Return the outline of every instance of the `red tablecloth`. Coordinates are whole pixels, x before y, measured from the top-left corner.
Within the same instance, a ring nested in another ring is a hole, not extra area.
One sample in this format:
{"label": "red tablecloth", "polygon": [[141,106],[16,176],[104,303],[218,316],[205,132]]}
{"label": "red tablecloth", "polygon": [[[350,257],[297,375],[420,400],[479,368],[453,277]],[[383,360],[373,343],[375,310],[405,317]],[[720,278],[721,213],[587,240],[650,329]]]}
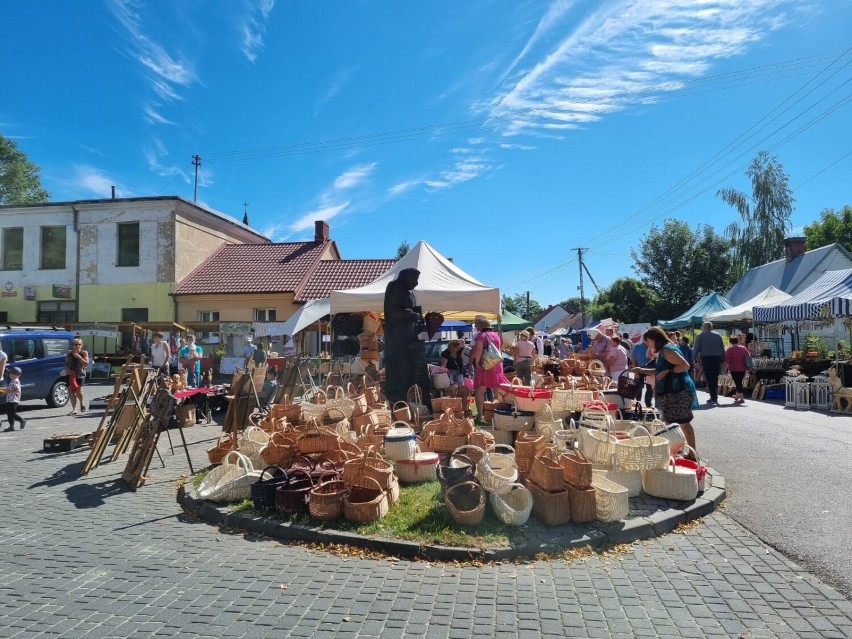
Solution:
{"label": "red tablecloth", "polygon": [[209,396],[213,396],[224,393],[224,386],[214,386],[212,387],[194,388],[190,388],[178,391],[173,394],[176,399],[182,399],[203,393]]}

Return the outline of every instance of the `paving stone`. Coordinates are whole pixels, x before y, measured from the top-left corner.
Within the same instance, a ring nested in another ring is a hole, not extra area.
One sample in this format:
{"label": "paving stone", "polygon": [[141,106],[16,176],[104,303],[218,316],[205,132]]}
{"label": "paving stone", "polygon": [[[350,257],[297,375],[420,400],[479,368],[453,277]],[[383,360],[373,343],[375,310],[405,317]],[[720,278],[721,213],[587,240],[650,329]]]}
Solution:
{"label": "paving stone", "polygon": [[[78,472],[87,450],[53,456],[36,452],[46,434],[96,426],[98,419],[73,420],[49,409],[35,409],[29,429],[0,436],[0,534],[0,637],[141,637],[155,636],[242,637],[427,637],[566,636],[755,637],[852,637],[852,606],[843,596],[761,542],[718,510],[691,529],[637,542],[627,552],[566,562],[561,560],[476,566],[339,557],[250,535],[232,534],[185,516],[174,498],[175,481],[188,470],[182,451],[160,446],[166,469],[153,462],[147,484],[134,493],[125,489],[118,478],[125,460],[103,464],[81,479]],[[210,427],[185,430],[195,466],[205,467],[205,449],[219,431]],[[584,528],[570,526],[549,528],[539,539],[548,544],[564,533],[581,540]],[[645,509],[670,508],[670,502],[646,499],[640,506]],[[601,526],[586,541],[597,544],[613,527]]]}

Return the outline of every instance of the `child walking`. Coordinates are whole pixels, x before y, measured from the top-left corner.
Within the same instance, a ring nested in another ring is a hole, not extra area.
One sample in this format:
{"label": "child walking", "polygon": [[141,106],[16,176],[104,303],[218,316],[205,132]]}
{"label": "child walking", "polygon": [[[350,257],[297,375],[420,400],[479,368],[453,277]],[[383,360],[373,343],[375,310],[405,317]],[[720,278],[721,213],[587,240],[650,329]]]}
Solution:
{"label": "child walking", "polygon": [[22,372],[19,367],[13,367],[9,369],[10,381],[5,389],[6,397],[6,414],[10,425],[3,432],[9,432],[14,431],[14,427],[15,421],[19,421],[21,430],[25,428],[27,420],[17,414],[17,409],[21,399],[21,388],[20,377]]}

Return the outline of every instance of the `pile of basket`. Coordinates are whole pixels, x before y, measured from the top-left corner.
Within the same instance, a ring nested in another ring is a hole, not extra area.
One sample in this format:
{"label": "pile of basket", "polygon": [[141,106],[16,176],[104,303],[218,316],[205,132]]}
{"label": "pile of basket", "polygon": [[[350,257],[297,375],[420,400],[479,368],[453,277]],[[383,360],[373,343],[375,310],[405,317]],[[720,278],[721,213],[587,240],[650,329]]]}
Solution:
{"label": "pile of basket", "polygon": [[510,525],[522,525],[526,523],[533,508],[532,497],[527,489],[518,482],[518,469],[515,459],[515,452],[511,447],[496,445],[484,449],[473,444],[460,447],[442,461],[438,469],[438,477],[441,484],[444,504],[451,519],[458,525],[473,526],[482,522],[488,503],[496,516],[504,523]]}
{"label": "pile of basket", "polygon": [[366,375],[371,378],[377,379],[377,375],[380,364],[380,347],[378,337],[376,333],[367,331],[358,335],[360,350],[359,354],[350,366],[350,372],[354,375]]}

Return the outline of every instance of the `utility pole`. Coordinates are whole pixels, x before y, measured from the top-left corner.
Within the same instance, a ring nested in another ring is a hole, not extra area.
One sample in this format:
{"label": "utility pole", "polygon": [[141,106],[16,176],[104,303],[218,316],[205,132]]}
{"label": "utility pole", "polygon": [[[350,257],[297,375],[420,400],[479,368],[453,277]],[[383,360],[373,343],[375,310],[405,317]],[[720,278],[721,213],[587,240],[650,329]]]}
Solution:
{"label": "utility pole", "polygon": [[583,257],[582,253],[586,249],[582,247],[571,249],[577,251],[579,266],[579,287],[578,287],[580,294],[580,310],[582,317],[582,325],[585,329],[586,323],[585,301],[584,296],[583,271],[584,271]]}
{"label": "utility pole", "polygon": [[528,319],[530,316],[530,293],[528,290],[526,293],[526,318]]}
{"label": "utility pole", "polygon": [[195,167],[194,197],[194,201],[197,202],[197,196],[198,174],[198,168],[201,164],[201,157],[196,154],[192,156],[192,163]]}

